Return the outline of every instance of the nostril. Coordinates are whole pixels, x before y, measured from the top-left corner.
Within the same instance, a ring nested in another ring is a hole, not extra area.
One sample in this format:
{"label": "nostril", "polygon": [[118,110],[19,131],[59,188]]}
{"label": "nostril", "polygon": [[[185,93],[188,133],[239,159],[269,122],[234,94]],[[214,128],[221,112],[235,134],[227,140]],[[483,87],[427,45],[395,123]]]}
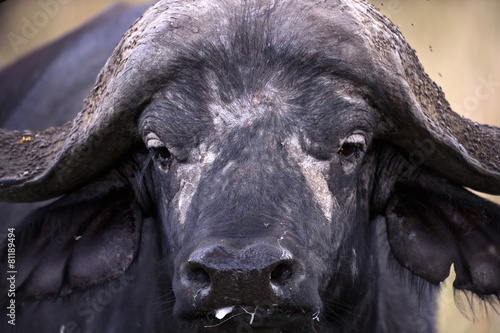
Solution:
{"label": "nostril", "polygon": [[285,283],[288,280],[292,278],[294,271],[293,267],[291,263],[279,263],[273,270],[270,277],[272,283],[281,284]]}
{"label": "nostril", "polygon": [[191,267],[191,268],[187,273],[187,277],[190,282],[201,286],[209,286],[211,283],[211,279],[209,274],[204,268],[199,266],[194,266],[196,267]]}

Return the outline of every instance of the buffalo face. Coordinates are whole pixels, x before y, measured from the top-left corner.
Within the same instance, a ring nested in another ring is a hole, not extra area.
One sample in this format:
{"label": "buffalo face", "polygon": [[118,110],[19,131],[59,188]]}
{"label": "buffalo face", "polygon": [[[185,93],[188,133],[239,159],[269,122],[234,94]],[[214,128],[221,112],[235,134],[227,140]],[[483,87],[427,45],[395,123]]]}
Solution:
{"label": "buffalo face", "polygon": [[[370,227],[366,224],[373,165],[367,153],[377,121],[376,113],[353,84],[346,83],[320,71],[321,63],[310,62],[291,69],[289,58],[299,55],[281,54],[272,48],[266,49],[266,55],[252,54],[251,59],[271,59],[272,63],[252,62],[243,68],[237,63],[224,63],[224,68],[216,67],[226,59],[237,59],[236,55],[221,46],[219,51],[199,59],[195,55],[176,65],[190,74],[173,77],[144,110],[139,121],[139,127],[149,153],[151,179],[147,186],[158,216],[165,231],[163,242],[174,276],[175,312],[183,317],[205,317],[220,308],[258,306],[312,319],[322,308],[321,298],[330,283],[337,289],[355,290],[359,297],[367,292],[366,276],[370,275],[369,269],[359,273],[361,265],[368,267],[373,263],[360,261],[371,249]],[[353,92],[348,96],[342,96],[346,88]],[[249,47],[241,53],[256,53]]]}

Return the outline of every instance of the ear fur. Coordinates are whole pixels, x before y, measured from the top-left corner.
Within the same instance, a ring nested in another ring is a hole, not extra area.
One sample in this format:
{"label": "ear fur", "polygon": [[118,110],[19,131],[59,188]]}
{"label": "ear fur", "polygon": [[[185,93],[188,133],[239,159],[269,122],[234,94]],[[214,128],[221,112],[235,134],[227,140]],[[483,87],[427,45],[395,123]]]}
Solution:
{"label": "ear fur", "polygon": [[[123,274],[135,258],[140,241],[142,218],[140,211],[134,202],[130,189],[103,182],[92,184],[70,194],[47,206],[36,211],[27,218],[21,226],[14,231],[16,252],[15,265],[9,269],[3,269],[0,274],[4,275],[8,271],[16,271],[15,278],[16,284],[15,296],[18,301],[61,296],[112,280]],[[10,284],[7,275],[0,280],[0,304],[4,303]],[[7,268],[7,245],[5,239],[1,257],[0,267]]]}
{"label": "ear fur", "polygon": [[454,264],[456,275],[454,287],[460,290],[468,290],[484,298],[491,296],[500,297],[500,206],[479,197],[461,187],[446,180],[420,167],[411,178],[402,179],[395,184],[385,212],[389,243],[394,256],[400,264],[414,274],[434,284],[439,284],[449,275],[450,265]]}

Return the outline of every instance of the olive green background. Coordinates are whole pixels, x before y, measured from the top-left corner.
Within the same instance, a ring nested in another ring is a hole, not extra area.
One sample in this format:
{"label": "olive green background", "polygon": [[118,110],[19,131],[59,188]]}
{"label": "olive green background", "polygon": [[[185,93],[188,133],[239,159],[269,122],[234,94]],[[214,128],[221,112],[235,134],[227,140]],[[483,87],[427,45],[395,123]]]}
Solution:
{"label": "olive green background", "polygon": [[[427,72],[443,89],[454,110],[478,122],[500,126],[500,0],[406,0],[370,1],[398,26],[409,43],[416,51]],[[44,2],[55,1],[60,5],[55,13],[39,26],[37,33],[24,44],[14,47],[7,37],[10,32],[22,36],[23,19],[33,21],[39,11],[43,10],[38,0],[8,0],[0,5],[0,68],[39,47],[73,29],[109,5],[118,2],[109,0],[40,0]],[[449,278],[439,300],[438,331],[444,333],[500,333],[500,316],[490,308],[487,317],[478,305],[473,313],[466,304],[464,308],[467,315],[476,319],[470,322],[457,310],[451,287],[453,279]],[[133,3],[145,3],[150,1],[122,1]],[[500,197],[488,197],[500,203]]]}

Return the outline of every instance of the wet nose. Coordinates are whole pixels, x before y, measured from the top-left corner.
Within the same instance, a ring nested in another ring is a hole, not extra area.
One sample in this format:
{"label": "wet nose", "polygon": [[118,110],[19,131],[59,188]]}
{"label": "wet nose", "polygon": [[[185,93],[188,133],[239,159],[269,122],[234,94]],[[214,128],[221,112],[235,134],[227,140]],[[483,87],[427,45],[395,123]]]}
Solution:
{"label": "wet nose", "polygon": [[194,298],[199,297],[204,298],[203,303],[207,306],[215,308],[231,305],[255,305],[262,304],[269,305],[280,304],[286,296],[292,285],[296,285],[299,280],[303,279],[303,266],[288,250],[265,244],[257,244],[242,250],[221,246],[214,246],[198,250],[191,254],[181,273],[181,282],[186,288],[195,292]]}

